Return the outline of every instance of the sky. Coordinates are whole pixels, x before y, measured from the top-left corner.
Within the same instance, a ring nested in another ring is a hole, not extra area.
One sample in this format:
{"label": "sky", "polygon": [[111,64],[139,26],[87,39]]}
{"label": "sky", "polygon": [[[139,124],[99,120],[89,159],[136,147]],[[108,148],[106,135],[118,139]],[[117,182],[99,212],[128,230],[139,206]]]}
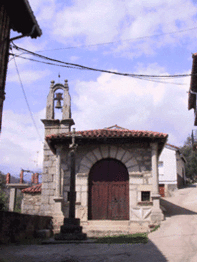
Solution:
{"label": "sky", "polygon": [[[44,126],[40,120],[45,118],[45,108],[51,80],[63,84],[67,78],[71,97],[72,113],[76,130],[98,129],[115,125],[134,130],[144,130],[161,132],[169,134],[168,143],[178,146],[183,146],[184,142],[194,127],[193,110],[188,111],[187,107],[190,82],[190,77],[174,78],[150,78],[142,79],[93,71],[54,66],[27,60],[17,57],[10,56],[6,84],[6,99],[4,103],[2,129],[0,145],[0,171],[18,176],[21,169],[41,172],[43,156]],[[35,39],[27,37],[14,41],[14,44],[44,56],[70,63],[78,64],[93,68],[132,74],[160,75],[190,74],[192,65],[192,53],[197,52],[197,0],[192,0],[132,0],[104,0],[95,1],[89,0],[75,0],[71,1],[55,0],[29,0],[32,9],[42,31],[42,36]],[[12,47],[11,53],[34,59],[38,59]],[[19,34],[12,32],[11,38]]]}

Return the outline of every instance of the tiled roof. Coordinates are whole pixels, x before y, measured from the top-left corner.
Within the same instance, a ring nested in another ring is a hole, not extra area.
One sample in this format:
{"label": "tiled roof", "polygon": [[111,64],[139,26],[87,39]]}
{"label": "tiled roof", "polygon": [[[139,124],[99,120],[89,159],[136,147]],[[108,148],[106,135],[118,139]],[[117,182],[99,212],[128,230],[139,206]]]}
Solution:
{"label": "tiled roof", "polygon": [[42,188],[41,190],[42,184],[37,184],[37,185],[30,187],[27,188],[22,190],[22,193],[41,193]]}
{"label": "tiled roof", "polygon": [[[102,129],[90,130],[83,131],[79,131],[75,132],[76,137],[85,138],[122,138],[141,137],[146,138],[144,137],[151,138],[167,138],[168,135],[164,133],[155,132],[151,131],[128,130],[129,129],[115,129],[106,128]],[[58,139],[67,138],[72,136],[72,132],[67,132],[69,133],[63,133],[59,134],[51,135],[46,136],[46,140],[49,141],[54,139]]]}

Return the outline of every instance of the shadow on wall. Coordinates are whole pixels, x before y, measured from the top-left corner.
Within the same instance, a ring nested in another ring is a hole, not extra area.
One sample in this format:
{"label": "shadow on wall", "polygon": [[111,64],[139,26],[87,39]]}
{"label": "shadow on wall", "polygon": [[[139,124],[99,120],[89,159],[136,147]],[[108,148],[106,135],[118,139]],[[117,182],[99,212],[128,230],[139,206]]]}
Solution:
{"label": "shadow on wall", "polygon": [[161,201],[160,203],[161,205],[164,209],[164,213],[165,217],[169,217],[177,215],[193,215],[197,214],[197,213],[185,208],[181,207],[170,202],[165,199],[161,199],[160,201]]}

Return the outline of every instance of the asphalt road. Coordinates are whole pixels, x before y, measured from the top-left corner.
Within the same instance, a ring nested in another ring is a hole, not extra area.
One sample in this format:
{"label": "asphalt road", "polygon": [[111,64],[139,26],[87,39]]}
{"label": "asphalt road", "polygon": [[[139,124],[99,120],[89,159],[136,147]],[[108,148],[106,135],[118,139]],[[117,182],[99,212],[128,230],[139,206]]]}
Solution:
{"label": "asphalt road", "polygon": [[96,261],[109,262],[111,261],[116,262],[163,262],[167,261],[178,262],[197,262],[197,188],[195,184],[194,186],[178,190],[172,198],[163,198],[161,202],[166,211],[165,210],[166,219],[162,223],[160,228],[156,231],[149,234],[149,242],[146,244],[137,244],[133,245],[125,244],[120,245],[116,244],[111,245],[105,244],[96,244],[92,243],[86,244],[68,244],[46,245],[16,246],[0,246],[0,262],[57,262],[98,262]]}

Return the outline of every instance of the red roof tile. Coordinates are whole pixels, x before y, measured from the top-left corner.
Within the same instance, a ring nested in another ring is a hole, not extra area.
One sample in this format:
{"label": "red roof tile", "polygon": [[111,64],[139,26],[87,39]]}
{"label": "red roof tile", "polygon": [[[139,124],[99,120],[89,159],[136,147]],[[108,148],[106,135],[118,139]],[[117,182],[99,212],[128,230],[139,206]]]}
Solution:
{"label": "red roof tile", "polygon": [[[117,129],[103,128],[105,129],[89,130],[83,131],[79,131],[75,132],[75,135],[80,137],[81,138],[115,138],[138,137],[157,138],[167,138],[168,135],[164,133],[155,132],[151,131],[128,130],[129,129]],[[70,137],[72,136],[72,132],[67,132],[69,133],[65,133],[50,135],[46,136],[46,139],[47,141],[55,139],[60,139]]]}
{"label": "red roof tile", "polygon": [[22,193],[41,193],[42,188],[41,190],[42,184],[37,184],[37,185],[30,187],[27,188],[22,190]]}

